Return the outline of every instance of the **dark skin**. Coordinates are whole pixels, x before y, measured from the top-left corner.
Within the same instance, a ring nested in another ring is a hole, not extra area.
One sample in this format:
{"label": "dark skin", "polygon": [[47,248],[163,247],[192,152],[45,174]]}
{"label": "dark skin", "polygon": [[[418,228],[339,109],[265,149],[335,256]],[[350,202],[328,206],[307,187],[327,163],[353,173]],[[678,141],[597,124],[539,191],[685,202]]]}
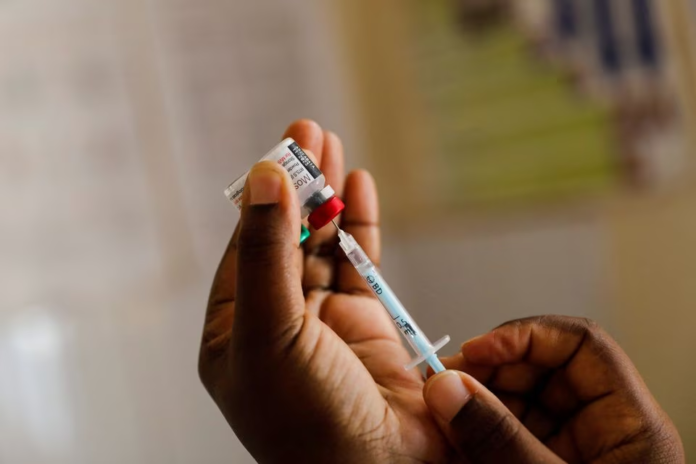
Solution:
{"label": "dark skin", "polygon": [[[411,359],[389,317],[338,249],[333,226],[317,231],[304,247],[298,247],[299,207],[289,176],[275,164],[266,162],[253,167],[244,195],[242,217],[216,275],[208,305],[199,362],[200,378],[236,434],[258,463],[337,463],[406,462],[410,463],[491,462],[644,462],[679,463],[684,461],[679,435],[652,397],[628,358],[604,332],[583,320],[550,317],[510,323],[463,346],[460,355],[443,360],[451,370],[425,381],[417,370],[405,371],[402,367]],[[340,224],[353,235],[377,264],[380,257],[377,197],[374,182],[366,172],[354,172],[344,178],[342,145],[337,137],[310,121],[297,121],[285,132],[313,155],[328,181],[348,205]]]}
{"label": "dark skin", "polygon": [[[544,316],[510,322],[463,345],[459,355],[443,360],[447,368],[467,372],[469,376],[462,375],[462,380],[474,393],[471,402],[497,406],[478,415],[480,421],[472,421],[472,414],[459,414],[451,422],[442,426],[451,441],[470,462],[537,462],[550,451],[555,455],[549,462],[590,463],[685,463],[683,447],[676,429],[652,396],[631,361],[614,340],[594,322],[584,319],[555,316]],[[516,440],[499,441],[495,447],[485,447],[487,437],[498,436],[495,427],[507,429],[507,436],[516,435]],[[472,436],[482,436],[481,443],[472,444]],[[470,402],[463,410],[475,408]]]}

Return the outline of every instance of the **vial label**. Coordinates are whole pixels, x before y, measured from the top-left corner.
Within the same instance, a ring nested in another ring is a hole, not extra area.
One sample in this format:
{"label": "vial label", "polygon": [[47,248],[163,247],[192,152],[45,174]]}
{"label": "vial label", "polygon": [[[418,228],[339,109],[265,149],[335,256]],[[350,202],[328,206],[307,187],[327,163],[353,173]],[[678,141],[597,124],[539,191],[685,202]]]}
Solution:
{"label": "vial label", "polygon": [[296,190],[300,190],[302,187],[307,185],[323,174],[321,172],[312,161],[296,143],[292,143],[288,148],[288,150],[278,162],[283,166],[290,175]]}
{"label": "vial label", "polygon": [[[280,165],[288,172],[293,183],[296,191],[298,191],[312,183],[316,179],[322,176],[322,172],[318,168],[300,147],[294,142],[286,146],[282,144],[265,157],[264,160],[275,161]],[[231,185],[224,193],[228,198],[237,208],[241,210],[241,206],[244,188],[249,173],[246,173]]]}
{"label": "vial label", "polygon": [[289,147],[289,149],[295,156],[298,160],[304,167],[313,177],[315,179],[321,176],[322,174],[320,170],[317,167],[301,148],[296,143],[292,143]]}

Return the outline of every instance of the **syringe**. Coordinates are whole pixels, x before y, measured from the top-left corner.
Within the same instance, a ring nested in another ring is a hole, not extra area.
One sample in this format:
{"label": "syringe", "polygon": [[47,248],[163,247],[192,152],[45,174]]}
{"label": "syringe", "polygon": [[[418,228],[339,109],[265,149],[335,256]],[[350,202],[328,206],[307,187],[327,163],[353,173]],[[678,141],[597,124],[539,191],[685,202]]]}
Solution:
{"label": "syringe", "polygon": [[436,373],[444,371],[444,367],[436,355],[439,350],[451,340],[447,335],[433,345],[428,338],[422,331],[388,285],[364,251],[352,236],[342,230],[333,222],[337,229],[341,247],[350,261],[388,312],[393,322],[416,354],[415,358],[405,366],[405,369],[410,370],[424,361],[428,363]]}

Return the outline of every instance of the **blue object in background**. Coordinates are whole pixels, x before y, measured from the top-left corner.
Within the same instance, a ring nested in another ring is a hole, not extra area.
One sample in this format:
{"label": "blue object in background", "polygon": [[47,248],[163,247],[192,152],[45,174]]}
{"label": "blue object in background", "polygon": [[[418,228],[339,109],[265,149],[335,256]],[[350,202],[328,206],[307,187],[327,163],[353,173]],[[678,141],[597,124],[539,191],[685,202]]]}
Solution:
{"label": "blue object in background", "polygon": [[577,37],[579,33],[579,26],[577,10],[573,0],[553,0],[553,11],[555,23],[557,33],[562,40],[567,40]]}
{"label": "blue object in background", "polygon": [[621,71],[622,65],[622,59],[620,54],[618,41],[612,7],[610,0],[593,0],[592,4],[596,27],[600,61],[603,68],[608,74],[617,74]]}
{"label": "blue object in background", "polygon": [[631,0],[636,32],[636,44],[641,64],[653,68],[659,67],[660,62],[660,53],[657,35],[654,20],[652,0]]}

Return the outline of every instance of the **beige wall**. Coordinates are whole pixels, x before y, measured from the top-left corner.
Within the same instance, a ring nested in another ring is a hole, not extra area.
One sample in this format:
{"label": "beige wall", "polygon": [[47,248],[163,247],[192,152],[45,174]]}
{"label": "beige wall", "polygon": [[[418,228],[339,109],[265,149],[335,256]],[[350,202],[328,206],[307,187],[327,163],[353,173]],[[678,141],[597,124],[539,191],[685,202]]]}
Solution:
{"label": "beige wall", "polygon": [[[620,325],[622,344],[636,364],[654,393],[676,423],[682,434],[689,456],[696,456],[696,399],[693,394],[696,389],[696,339],[693,328],[696,324],[696,191],[694,131],[686,129],[691,136],[687,169],[680,183],[668,186],[663,192],[622,199],[605,219],[610,236],[613,280],[613,307]],[[678,77],[682,110],[686,116],[687,128],[694,128],[696,104],[695,57],[692,14],[686,1],[660,2],[668,36],[668,47],[674,58],[674,72]]]}
{"label": "beige wall", "polygon": [[655,395],[679,427],[689,455],[696,453],[696,414],[696,400],[693,395],[696,390],[696,338],[693,333],[696,321],[696,188],[675,197],[658,200],[642,200],[637,204],[629,205],[607,218],[613,262],[614,288],[613,306],[620,331],[620,341],[637,366]]}

